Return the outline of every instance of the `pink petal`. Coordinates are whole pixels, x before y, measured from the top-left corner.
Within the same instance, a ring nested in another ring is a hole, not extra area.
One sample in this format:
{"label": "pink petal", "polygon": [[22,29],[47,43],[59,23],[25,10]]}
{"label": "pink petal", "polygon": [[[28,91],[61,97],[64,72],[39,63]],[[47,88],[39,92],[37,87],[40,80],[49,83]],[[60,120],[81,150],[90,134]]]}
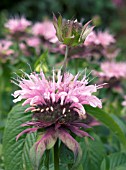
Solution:
{"label": "pink petal", "polygon": [[38,128],[29,128],[25,130],[18,134],[16,138],[16,142],[18,140],[20,136],[21,136],[25,133],[29,133],[37,131]]}

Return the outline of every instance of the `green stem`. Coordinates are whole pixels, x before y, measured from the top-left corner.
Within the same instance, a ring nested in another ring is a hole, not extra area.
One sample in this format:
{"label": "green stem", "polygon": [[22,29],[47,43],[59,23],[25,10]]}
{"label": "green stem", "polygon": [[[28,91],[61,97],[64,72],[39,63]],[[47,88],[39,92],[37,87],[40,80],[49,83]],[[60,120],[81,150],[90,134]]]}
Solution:
{"label": "green stem", "polygon": [[57,141],[54,146],[54,170],[59,170],[59,156],[58,143],[59,143],[57,138]]}
{"label": "green stem", "polygon": [[[5,89],[5,84],[4,80],[3,76],[4,78],[3,74],[3,72],[0,76],[1,83],[0,88],[0,120],[2,120],[2,112],[4,111],[2,103],[3,103],[2,96]],[[1,65],[3,64],[0,65],[2,72],[4,69],[5,68]]]}
{"label": "green stem", "polygon": [[65,56],[63,64],[63,74],[66,70],[67,64],[67,60],[69,49],[69,48],[70,47],[66,46]]}
{"label": "green stem", "polygon": [[46,150],[46,154],[45,165],[47,169],[48,170],[49,170],[49,160],[50,150]]}
{"label": "green stem", "polygon": [[71,170],[72,166],[72,164],[68,164],[68,169]]}
{"label": "green stem", "polygon": [[79,73],[78,72],[78,59],[75,59],[75,74]]}

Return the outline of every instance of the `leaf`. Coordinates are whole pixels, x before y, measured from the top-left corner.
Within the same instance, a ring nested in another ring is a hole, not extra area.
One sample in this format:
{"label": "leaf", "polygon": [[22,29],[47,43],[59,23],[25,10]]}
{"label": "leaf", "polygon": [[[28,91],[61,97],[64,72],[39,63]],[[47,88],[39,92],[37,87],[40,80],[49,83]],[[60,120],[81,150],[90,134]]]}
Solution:
{"label": "leaf", "polygon": [[62,17],[63,16],[59,15],[57,23],[58,23],[58,26],[60,30],[62,27]]}
{"label": "leaf", "polygon": [[123,165],[118,167],[113,170],[126,170],[126,164]]}
{"label": "leaf", "polygon": [[120,153],[115,153],[110,155],[103,159],[101,166],[101,170],[119,170],[120,168],[120,170],[124,167],[126,167],[126,153],[124,153],[118,152]]}
{"label": "leaf", "polygon": [[57,21],[58,27],[57,31],[56,29],[56,34],[60,42],[61,41],[63,40],[62,33],[63,29],[62,31],[62,16],[60,14]]}
{"label": "leaf", "polygon": [[[69,170],[68,167],[68,165],[61,163],[59,163],[59,170]],[[51,165],[50,163],[49,170],[54,170],[54,163],[52,163]],[[43,170],[43,169],[42,168],[42,170]],[[46,170],[47,170],[47,169],[46,168]]]}
{"label": "leaf", "polygon": [[31,170],[32,169],[31,164],[30,153],[30,149],[34,143],[35,141],[36,134],[34,133],[29,133],[31,134],[27,134],[26,139],[26,141],[24,145],[22,158],[24,163],[24,169],[27,170]]}
{"label": "leaf", "polygon": [[93,134],[94,140],[94,141],[89,138],[85,137],[84,142],[81,142],[81,146],[83,154],[82,156],[82,160],[81,162],[83,166],[83,169],[86,170],[99,170],[100,168],[101,163],[105,155],[105,152],[104,147],[98,136],[94,135]]}
{"label": "leaf", "polygon": [[7,170],[32,170],[30,158],[29,153],[29,151],[31,147],[35,141],[35,133],[27,134],[29,135],[24,135],[17,140],[19,141],[16,141],[16,136],[26,128],[19,126],[22,124],[31,119],[31,115],[28,113],[24,113],[26,107],[23,107],[19,104],[14,107],[13,107],[8,116],[8,118],[4,134],[3,141],[3,149],[5,168]]}
{"label": "leaf", "polygon": [[62,17],[63,16],[59,15],[58,20],[55,15],[54,13],[53,15],[53,24],[56,30],[57,39],[58,37],[59,41],[63,42],[61,41],[63,41],[62,32]]}
{"label": "leaf", "polygon": [[62,163],[70,164],[74,163],[74,157],[73,153],[70,149],[69,150],[67,146],[66,148],[66,145],[62,143],[61,142],[60,149],[60,159]]}
{"label": "leaf", "polygon": [[122,125],[120,125],[120,120],[118,120],[118,119],[114,114],[114,116],[111,114],[109,114],[105,112],[98,108],[94,108],[88,105],[85,105],[84,107],[87,113],[94,117],[104,124],[117,136],[124,146],[126,150],[126,139],[124,131],[122,127]]}
{"label": "leaf", "polygon": [[[43,66],[44,64],[44,68],[47,64],[47,62],[48,50],[47,50],[43,53],[42,54],[35,63],[34,66],[35,70],[38,71],[38,66],[39,68],[41,64]],[[48,68],[47,67],[47,69],[48,69]]]}

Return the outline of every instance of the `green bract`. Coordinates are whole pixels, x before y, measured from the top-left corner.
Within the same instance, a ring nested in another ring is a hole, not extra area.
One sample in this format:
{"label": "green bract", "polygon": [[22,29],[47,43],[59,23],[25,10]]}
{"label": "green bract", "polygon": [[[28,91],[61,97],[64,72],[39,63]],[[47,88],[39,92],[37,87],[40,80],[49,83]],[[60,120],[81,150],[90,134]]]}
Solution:
{"label": "green bract", "polygon": [[83,44],[84,41],[89,34],[93,29],[95,27],[91,26],[91,28],[89,25],[91,21],[87,22],[83,27],[81,23],[77,22],[77,20],[67,20],[63,19],[61,15],[60,14],[58,18],[57,19],[55,15],[53,15],[53,23],[56,30],[56,34],[58,39],[59,39],[59,41],[66,45],[71,46],[77,46]]}

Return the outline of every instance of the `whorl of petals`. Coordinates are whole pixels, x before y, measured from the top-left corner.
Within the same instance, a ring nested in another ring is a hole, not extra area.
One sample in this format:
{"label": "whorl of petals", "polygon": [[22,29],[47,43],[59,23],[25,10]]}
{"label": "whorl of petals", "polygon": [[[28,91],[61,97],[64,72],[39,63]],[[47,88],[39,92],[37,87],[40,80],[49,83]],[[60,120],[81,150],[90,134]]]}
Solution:
{"label": "whorl of petals", "polygon": [[58,40],[56,36],[56,31],[54,27],[52,22],[50,21],[42,21],[44,22],[39,22],[35,24],[32,28],[32,31],[33,35],[38,36],[42,36],[47,40],[48,40],[53,43],[59,42],[58,41]]}
{"label": "whorl of petals", "polygon": [[90,105],[94,107],[98,107],[100,108],[102,107],[101,100],[96,97],[96,96],[91,93],[96,92],[99,87],[100,86],[92,85],[87,85],[87,80],[85,75],[82,79],[83,80],[77,80],[79,79],[79,75],[78,73],[75,77],[70,73],[64,73],[64,77],[61,73],[60,69],[57,74],[53,71],[53,76],[52,81],[47,79],[42,71],[39,74],[35,73],[31,73],[30,75],[26,74],[26,78],[22,78],[16,81],[19,83],[17,83],[20,88],[20,90],[15,91],[13,95],[15,99],[14,100],[15,103],[24,99],[23,105],[30,104],[31,107],[35,105],[45,105],[47,101],[51,101],[53,103],[57,103],[60,99],[60,104],[63,105],[70,103],[70,107],[77,111],[80,117],[84,117],[83,116],[85,112],[83,105]]}
{"label": "whorl of petals", "polygon": [[5,28],[7,28],[10,32],[11,33],[13,34],[19,32],[24,32],[31,24],[31,22],[27,20],[26,19],[25,17],[21,17],[21,18],[16,17],[16,18],[9,19],[7,23],[5,23]]}
{"label": "whorl of petals", "polygon": [[15,52],[11,49],[9,48],[11,47],[13,43],[11,41],[5,40],[0,40],[0,58],[5,59],[5,57],[13,54]]}
{"label": "whorl of petals", "polygon": [[126,76],[126,63],[124,62],[116,62],[112,61],[114,62],[107,62],[101,63],[101,70],[103,71],[99,72],[96,72],[94,73],[100,77],[104,77],[109,79],[112,78],[118,78],[116,79],[124,78],[125,80]]}
{"label": "whorl of petals", "polygon": [[105,32],[99,31],[97,33],[94,31],[92,31],[87,37],[84,43],[84,45],[88,46],[91,45],[100,45],[104,47],[104,48],[110,45],[111,44],[116,42],[116,41],[113,35],[108,32],[110,31],[103,31]]}

